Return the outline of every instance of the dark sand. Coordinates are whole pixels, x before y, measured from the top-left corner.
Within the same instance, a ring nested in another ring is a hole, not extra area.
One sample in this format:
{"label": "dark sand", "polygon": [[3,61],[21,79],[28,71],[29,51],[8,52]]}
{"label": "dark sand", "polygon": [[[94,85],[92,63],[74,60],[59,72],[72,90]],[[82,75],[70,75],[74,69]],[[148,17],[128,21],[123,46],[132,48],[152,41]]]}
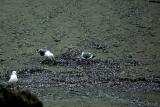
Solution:
{"label": "dark sand", "polygon": [[[83,77],[85,80],[93,82],[98,78],[104,78],[98,81],[111,83],[111,85],[94,88],[98,86],[92,85],[84,88],[84,92],[93,92],[93,94],[86,95],[82,95],[83,90],[80,87],[80,94],[72,98],[69,93],[70,89],[65,89],[65,85],[61,87],[54,86],[54,84],[50,85],[51,89],[47,90],[48,92],[59,93],[46,96],[41,93],[48,93],[37,89],[45,90],[38,85],[35,92],[32,86],[27,83],[32,83],[34,87],[34,77],[36,77],[35,73],[31,74],[25,79],[30,82],[23,82],[19,85],[24,88],[26,83],[26,88],[28,88],[42,99],[47,107],[55,105],[57,107],[68,107],[75,106],[80,107],[85,106],[97,107],[101,106],[104,107],[109,106],[113,107],[122,105],[122,107],[130,105],[133,106],[160,106],[160,103],[158,99],[160,99],[159,89],[160,77],[160,19],[160,2],[149,2],[149,0],[1,0],[0,3],[0,72],[5,73],[12,70],[18,70],[20,79],[23,80],[24,73],[20,73],[26,69],[37,68],[53,72],[49,75],[54,75],[60,77],[55,73],[60,72],[59,76],[64,74],[62,72],[76,70],[75,74],[82,71],[85,72],[87,68],[90,71],[94,71],[92,66],[86,68],[82,65],[83,69],[74,67],[82,64],[78,63],[69,65],[62,64],[54,65],[46,63],[39,63],[43,60],[36,52],[36,48],[47,48],[53,52],[57,58],[57,60],[64,59],[61,55],[69,49],[73,50],[70,54],[74,53],[77,50],[82,50],[89,51],[95,54],[96,58],[94,63],[97,67],[104,68],[101,70],[95,68],[96,72],[102,71],[99,73],[91,73],[91,75],[97,75],[90,80],[90,73]],[[101,98],[95,97],[97,93],[102,93],[107,93],[107,95]],[[116,66],[112,63],[104,63],[104,60],[111,60],[112,62],[116,62]],[[55,84],[60,85],[61,83],[61,79]],[[67,56],[67,60],[72,59],[72,57]],[[112,75],[109,75],[106,71],[110,71]],[[136,86],[141,90],[134,90]],[[45,73],[40,73],[41,76],[46,75]],[[65,75],[64,78],[71,78]],[[67,94],[60,94],[66,91]],[[96,90],[90,90],[91,87]],[[58,61],[61,63],[64,61]],[[118,87],[116,84],[120,84]],[[40,93],[39,95],[36,91]]]}

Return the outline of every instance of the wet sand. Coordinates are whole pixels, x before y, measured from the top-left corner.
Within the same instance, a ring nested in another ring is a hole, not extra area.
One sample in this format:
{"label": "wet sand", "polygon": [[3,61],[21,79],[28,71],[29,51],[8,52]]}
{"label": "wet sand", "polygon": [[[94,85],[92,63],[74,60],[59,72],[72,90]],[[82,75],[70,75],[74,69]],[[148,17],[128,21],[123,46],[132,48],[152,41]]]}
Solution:
{"label": "wet sand", "polygon": [[[0,0],[0,5],[0,72],[5,73],[13,70],[24,71],[24,69],[39,68],[43,70],[47,70],[53,72],[60,72],[70,68],[70,66],[57,66],[46,63],[39,63],[45,60],[36,53],[36,49],[41,48],[47,48],[53,52],[57,58],[57,62],[61,57],[61,55],[70,49],[74,49],[71,54],[77,51],[75,50],[86,51],[90,51],[96,55],[95,61],[100,60],[100,65],[103,66],[103,60],[115,60],[116,63],[120,64],[119,73],[114,69],[115,65],[111,65],[110,72],[115,74],[108,77],[102,77],[106,80],[111,82],[114,81],[119,82],[119,78],[124,82],[120,85],[130,84],[124,81],[136,81],[140,81],[148,83],[150,87],[154,86],[151,81],[154,83],[159,84],[160,76],[160,48],[160,29],[160,4],[157,2],[149,2],[149,0],[136,0],[132,1],[128,0],[100,0],[102,1],[94,0],[44,0]],[[146,102],[150,102],[155,106],[159,106],[160,102],[157,100],[159,97],[159,90],[150,90],[150,95],[142,89],[139,93],[136,93],[137,99],[139,98],[145,102],[144,99],[147,99]],[[107,101],[110,101],[111,106],[115,100],[111,96],[110,100],[101,99],[97,101],[105,106]],[[87,104],[94,106],[99,106],[91,102],[84,98],[83,102],[87,107]],[[58,106],[63,106],[63,104],[59,104],[59,102],[52,102],[52,97],[48,101]],[[127,62],[125,66],[124,62],[128,60],[133,63],[136,62],[141,65],[133,65]],[[105,69],[101,70],[98,69],[94,72],[102,71],[101,74],[105,74]],[[127,96],[135,97],[131,90],[130,95],[123,94]],[[69,101],[64,101],[64,104],[69,103],[68,106],[71,106]],[[99,72],[94,79],[100,77]],[[52,86],[53,90],[58,92],[56,88]],[[77,104],[79,100],[75,100],[74,103]],[[125,90],[119,90],[121,94]],[[67,56],[68,60],[72,57]],[[121,98],[123,95],[118,94]],[[113,91],[109,86],[109,90]],[[108,89],[105,86],[101,88],[104,88]],[[114,91],[113,94],[118,93]],[[18,76],[24,75],[23,73]],[[63,88],[61,92],[64,92]],[[124,101],[120,101],[121,104]],[[79,52],[76,56],[80,54]]]}

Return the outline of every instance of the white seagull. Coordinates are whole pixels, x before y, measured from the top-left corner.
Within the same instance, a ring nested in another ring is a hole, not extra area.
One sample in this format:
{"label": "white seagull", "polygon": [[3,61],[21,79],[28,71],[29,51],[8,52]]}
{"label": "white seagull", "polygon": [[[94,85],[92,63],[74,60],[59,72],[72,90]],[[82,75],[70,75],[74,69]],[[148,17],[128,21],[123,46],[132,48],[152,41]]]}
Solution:
{"label": "white seagull", "polygon": [[84,60],[88,60],[94,58],[95,57],[92,53],[88,52],[82,52],[80,58]]}
{"label": "white seagull", "polygon": [[9,83],[13,84],[17,82],[18,80],[17,76],[17,72],[16,71],[12,71],[12,73],[8,82]]}
{"label": "white seagull", "polygon": [[[9,84],[9,85],[13,86],[13,90],[18,80],[17,76],[17,72],[16,71],[12,71],[12,73],[8,82]],[[12,88],[12,87],[11,86],[11,88]]]}
{"label": "white seagull", "polygon": [[54,60],[54,56],[53,53],[46,49],[44,49],[40,48],[42,49],[37,49],[37,51],[40,55],[45,57],[50,60]]}

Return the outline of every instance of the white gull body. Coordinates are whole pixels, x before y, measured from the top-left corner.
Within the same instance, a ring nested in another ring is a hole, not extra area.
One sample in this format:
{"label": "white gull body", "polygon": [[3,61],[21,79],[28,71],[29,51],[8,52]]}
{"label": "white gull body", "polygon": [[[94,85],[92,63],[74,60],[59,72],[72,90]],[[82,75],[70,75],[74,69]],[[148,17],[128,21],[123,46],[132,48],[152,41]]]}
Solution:
{"label": "white gull body", "polygon": [[53,60],[54,58],[54,57],[53,53],[46,49],[37,49],[37,52],[42,56],[46,57],[48,59]]}
{"label": "white gull body", "polygon": [[13,84],[15,84],[18,80],[17,76],[17,72],[16,71],[12,71],[12,73],[8,82],[8,83]]}

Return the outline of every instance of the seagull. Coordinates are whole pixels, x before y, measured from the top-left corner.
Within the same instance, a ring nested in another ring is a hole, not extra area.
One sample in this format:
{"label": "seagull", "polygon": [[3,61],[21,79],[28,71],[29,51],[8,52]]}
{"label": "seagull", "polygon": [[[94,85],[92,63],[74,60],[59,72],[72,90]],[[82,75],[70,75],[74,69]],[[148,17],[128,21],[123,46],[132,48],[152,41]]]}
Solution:
{"label": "seagull", "polygon": [[53,53],[46,49],[44,49],[40,48],[42,49],[37,49],[37,51],[40,55],[45,57],[50,60],[53,60],[54,58],[54,57]]}
{"label": "seagull", "polygon": [[95,57],[92,53],[88,52],[84,52],[84,50],[81,54],[80,58],[84,60],[88,60],[94,58]]}
{"label": "seagull", "polygon": [[[13,86],[13,88],[14,90],[14,87],[18,80],[17,75],[17,71],[12,71],[12,73],[8,82],[11,86]],[[12,88],[12,87],[11,87],[11,88]]]}

